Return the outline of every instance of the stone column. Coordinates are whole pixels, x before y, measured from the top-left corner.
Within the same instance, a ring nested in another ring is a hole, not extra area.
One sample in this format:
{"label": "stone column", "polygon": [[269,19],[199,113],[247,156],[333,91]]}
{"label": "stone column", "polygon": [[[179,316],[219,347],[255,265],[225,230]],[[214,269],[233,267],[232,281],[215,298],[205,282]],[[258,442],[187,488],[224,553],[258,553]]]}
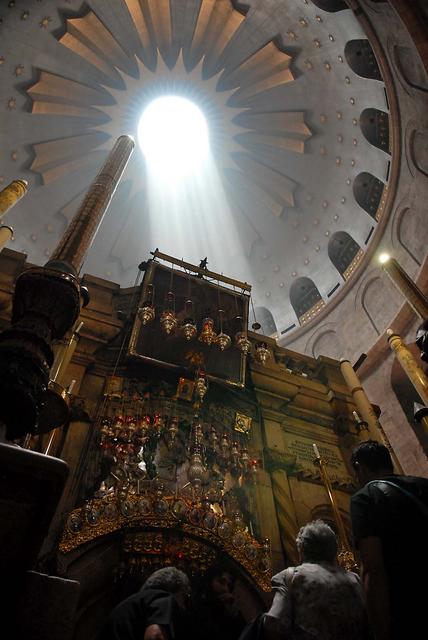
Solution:
{"label": "stone column", "polygon": [[[391,348],[417,392],[422,400],[424,405],[428,407],[428,379],[421,367],[418,364],[410,350],[406,346],[399,335],[394,333],[392,329],[387,330],[388,341]],[[421,424],[426,428],[424,423]]]}
{"label": "stone column", "polygon": [[367,423],[368,429],[371,439],[379,441],[382,441],[382,434],[383,430],[370,402],[364,390],[358,377],[349,361],[341,358],[340,365],[341,372],[345,381],[348,386],[359,415],[365,423]]}
{"label": "stone column", "polygon": [[91,185],[77,212],[53,253],[47,265],[58,262],[72,266],[75,272],[79,273],[87,252],[91,245],[133,150],[135,143],[131,136],[124,135],[119,137],[103,166]]}
{"label": "stone column", "polygon": [[385,258],[385,261],[381,262],[382,268],[387,274],[395,286],[403,295],[416,314],[423,320],[428,319],[428,300],[422,292],[402,268],[395,258]]}

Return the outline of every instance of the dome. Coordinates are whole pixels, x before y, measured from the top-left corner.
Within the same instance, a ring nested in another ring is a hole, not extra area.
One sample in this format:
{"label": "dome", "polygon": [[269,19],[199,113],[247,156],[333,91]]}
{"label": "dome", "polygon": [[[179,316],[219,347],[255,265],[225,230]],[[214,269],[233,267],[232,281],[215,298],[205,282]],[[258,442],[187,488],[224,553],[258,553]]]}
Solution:
{"label": "dome", "polygon": [[[289,341],[330,313],[367,264],[383,235],[391,211],[400,156],[397,107],[388,61],[375,37],[342,1],[273,1],[151,0],[143,4],[126,0],[96,0],[79,8],[56,0],[45,0],[23,13],[13,2],[3,11],[1,61],[2,132],[4,153],[0,165],[0,181],[5,183],[19,176],[30,181],[30,194],[14,212],[15,248],[27,254],[30,262],[43,264],[51,254],[116,137],[126,132],[137,138],[140,116],[155,98],[171,95],[193,101],[208,122],[210,159],[186,187],[173,188],[164,175],[154,175],[138,144],[84,264],[84,271],[129,287],[134,282],[138,264],[156,248],[195,263],[207,255],[209,268],[252,283],[254,307],[267,310],[271,327],[280,341]],[[291,299],[298,283],[310,281],[314,304],[299,306]],[[340,237],[348,248],[338,253]]]}

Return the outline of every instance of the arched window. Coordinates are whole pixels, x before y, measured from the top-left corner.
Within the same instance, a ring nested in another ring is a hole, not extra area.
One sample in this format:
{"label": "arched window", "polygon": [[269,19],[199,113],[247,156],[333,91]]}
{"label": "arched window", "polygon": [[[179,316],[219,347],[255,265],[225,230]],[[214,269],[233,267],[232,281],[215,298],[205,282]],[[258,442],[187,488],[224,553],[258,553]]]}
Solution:
{"label": "arched window", "polygon": [[346,3],[342,0],[311,0],[314,5],[327,12],[335,12],[340,11],[345,9],[349,9]]}
{"label": "arched window", "polygon": [[390,152],[389,145],[389,117],[387,113],[375,108],[368,108],[363,110],[360,116],[360,125],[362,133],[371,144],[388,153]]}
{"label": "arched window", "polygon": [[366,78],[378,80],[382,80],[382,78],[378,64],[372,48],[368,40],[366,39],[360,39],[356,40],[351,40],[346,43],[344,53],[349,66],[359,76]]}
{"label": "arched window", "polygon": [[384,183],[368,172],[363,172],[356,176],[353,185],[353,193],[356,201],[370,216],[376,219],[376,215],[382,196],[384,186]]}
{"label": "arched window", "polygon": [[347,232],[340,231],[333,234],[330,239],[328,245],[328,254],[331,261],[342,276],[346,280],[346,273],[352,262],[360,250],[360,247],[357,243]]}
{"label": "arched window", "polygon": [[277,332],[277,327],[273,316],[271,312],[267,308],[263,307],[255,307],[255,313],[257,320],[261,325],[261,332],[265,335],[269,336]]}
{"label": "arched window", "polygon": [[307,277],[300,277],[291,285],[289,294],[291,304],[299,320],[300,324],[303,324],[311,318],[308,312],[312,312],[312,315],[315,315],[319,308],[324,305],[321,295],[313,281]]}

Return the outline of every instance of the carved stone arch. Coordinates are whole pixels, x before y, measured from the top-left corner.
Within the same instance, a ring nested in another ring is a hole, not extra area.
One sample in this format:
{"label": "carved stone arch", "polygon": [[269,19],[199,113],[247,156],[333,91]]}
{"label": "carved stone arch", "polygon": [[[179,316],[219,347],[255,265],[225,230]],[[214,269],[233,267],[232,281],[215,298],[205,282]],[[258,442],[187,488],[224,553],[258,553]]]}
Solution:
{"label": "carved stone arch", "polygon": [[320,356],[325,356],[340,360],[345,354],[345,349],[341,337],[337,333],[335,329],[330,329],[326,328],[326,330],[319,333],[312,346],[312,357],[317,358]]}
{"label": "carved stone arch", "polygon": [[273,334],[277,333],[277,326],[273,315],[270,310],[265,307],[255,307],[255,313],[257,320],[261,325],[261,332],[265,335],[269,336]]}
{"label": "carved stone arch", "polygon": [[422,62],[415,48],[403,45],[395,45],[393,48],[393,56],[395,64],[403,81],[409,86],[416,89],[427,92],[428,90],[428,79],[426,71]]}
{"label": "carved stone arch", "polygon": [[332,263],[346,281],[346,274],[360,250],[360,247],[356,241],[345,231],[338,231],[331,236],[328,245],[328,255]]}
{"label": "carved stone arch", "polygon": [[380,276],[375,276],[366,283],[362,292],[361,301],[361,305],[371,325],[374,329],[378,337],[381,333],[378,327],[377,315],[376,313],[373,319],[371,311],[367,307],[366,298],[367,292],[373,290],[374,286],[378,287],[382,280]]}
{"label": "carved stone arch", "polygon": [[[109,534],[100,536],[61,556],[61,563],[68,576],[79,581],[81,586],[81,597],[76,616],[76,624],[74,640],[86,640],[97,636],[109,612],[121,601],[138,590],[145,578],[157,569],[171,564],[171,557],[166,564],[163,556],[169,552],[163,544],[162,538],[168,531],[164,529],[153,530],[134,529],[128,530],[118,530]],[[172,564],[185,571],[192,581],[196,581],[211,566],[217,562],[225,562],[232,567],[237,576],[235,590],[244,618],[250,620],[265,609],[265,604],[256,585],[249,577],[236,559],[223,551],[219,553],[207,540],[202,540],[188,535],[178,547],[180,555],[172,560]],[[183,560],[186,555],[197,572],[192,571],[189,564]],[[174,539],[168,539],[174,546]]]}
{"label": "carved stone arch", "polygon": [[367,281],[362,292],[361,301],[361,305],[370,323],[378,335],[381,335],[387,324],[397,314],[400,307],[400,295],[396,290],[386,275],[380,275],[375,275]]}
{"label": "carved stone arch", "polygon": [[301,324],[305,321],[306,314],[317,307],[317,305],[323,303],[322,297],[314,282],[309,277],[299,277],[291,285],[289,294],[291,304]]}
{"label": "carved stone arch", "polygon": [[367,172],[362,172],[356,176],[353,185],[353,193],[356,201],[372,218],[376,219],[377,212],[382,199],[383,191],[385,184],[373,175]]}
{"label": "carved stone arch", "polygon": [[410,140],[410,144],[412,159],[418,170],[426,176],[428,176],[428,129],[417,129],[412,132]]}
{"label": "carved stone arch", "polygon": [[389,114],[383,111],[375,108],[365,108],[360,115],[360,127],[363,134],[369,143],[387,153],[390,153],[389,124]]}
{"label": "carved stone arch", "polygon": [[376,80],[382,80],[380,69],[373,50],[370,43],[367,39],[355,39],[347,42],[345,46],[344,54],[350,68],[358,75],[365,78]]}
{"label": "carved stone arch", "polygon": [[404,207],[397,215],[396,232],[396,236],[399,243],[418,265],[421,266],[426,256],[428,244],[428,226],[426,223],[426,215],[425,211],[415,209],[408,207]]}
{"label": "carved stone arch", "polygon": [[342,0],[312,0],[312,3],[319,8],[327,12],[332,12],[330,13],[341,11],[349,8],[346,3]]}

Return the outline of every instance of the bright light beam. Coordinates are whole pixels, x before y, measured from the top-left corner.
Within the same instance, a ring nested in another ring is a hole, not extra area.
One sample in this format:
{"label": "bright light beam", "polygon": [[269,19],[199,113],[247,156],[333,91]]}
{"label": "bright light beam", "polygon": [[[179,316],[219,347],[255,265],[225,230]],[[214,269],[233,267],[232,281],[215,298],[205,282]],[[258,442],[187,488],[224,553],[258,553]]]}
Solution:
{"label": "bright light beam", "polygon": [[148,163],[155,170],[160,171],[167,181],[177,183],[201,167],[208,157],[209,147],[209,138],[206,120],[200,109],[194,103],[187,99],[179,96],[168,95],[157,98],[148,105],[141,116],[138,127],[138,141]]}
{"label": "bright light beam", "polygon": [[228,200],[213,156],[210,151],[207,125],[204,116],[194,104],[184,98],[172,96],[164,96],[153,101],[145,110],[139,124],[138,138],[146,158],[149,213],[146,230],[152,245],[161,247],[163,251],[198,264],[200,259],[207,255],[210,269],[221,272],[233,255],[234,269],[230,276],[251,282],[252,276],[248,256],[248,249],[254,240],[254,232],[245,217],[240,220],[240,232],[238,233],[236,221]]}

